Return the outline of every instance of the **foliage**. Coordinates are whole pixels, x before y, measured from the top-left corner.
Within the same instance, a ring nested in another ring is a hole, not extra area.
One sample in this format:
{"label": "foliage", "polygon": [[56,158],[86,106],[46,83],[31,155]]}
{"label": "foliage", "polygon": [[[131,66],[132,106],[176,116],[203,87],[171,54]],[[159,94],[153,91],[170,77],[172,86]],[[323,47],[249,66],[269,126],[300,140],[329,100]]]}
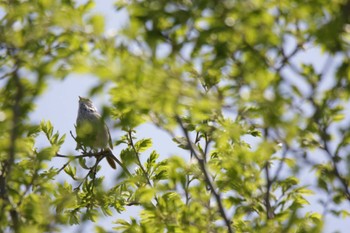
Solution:
{"label": "foliage", "polygon": [[[95,4],[91,0],[78,4],[71,0],[35,1],[5,0],[0,2],[1,11],[0,42],[0,83],[0,226],[1,232],[47,232],[60,231],[62,226],[92,222],[103,216],[114,216],[115,212],[124,213],[133,205],[140,206],[140,215],[129,220],[115,217],[116,231],[128,232],[322,232],[324,215],[349,216],[343,204],[350,204],[350,190],[349,117],[345,114],[348,109],[350,92],[349,51],[350,1],[298,0],[287,1],[225,0],[219,1],[197,0],[141,0],[119,1],[115,3],[116,11],[127,10],[130,19],[128,25],[115,36],[104,36],[104,18],[91,12]],[[111,189],[104,186],[104,177],[98,174],[103,154],[91,154],[84,152],[78,156],[65,156],[58,153],[65,139],[48,120],[38,125],[30,121],[29,115],[35,108],[35,100],[42,95],[50,79],[64,79],[70,73],[86,73],[96,75],[101,82],[90,91],[96,95],[108,81],[116,85],[110,90],[111,106],[107,111],[118,123],[125,135],[113,143],[124,147],[119,156],[123,164],[119,178]],[[150,138],[138,139],[136,128],[146,122],[163,129],[173,138],[173,142],[186,152],[187,157],[173,156],[161,161],[158,151],[151,150],[153,144],[159,142]],[[313,190],[323,193],[322,203],[325,209],[322,213],[303,211],[310,206],[306,196],[313,195]],[[315,65],[312,61],[300,63],[300,57],[307,55],[311,47],[323,50],[324,64]],[[67,157],[67,162],[60,168],[49,167],[48,162],[55,156]],[[318,182],[312,186],[306,186],[301,174],[305,167]],[[35,143],[39,133],[44,133],[51,146],[37,149]],[[63,171],[71,178],[61,183],[55,178]],[[86,157],[96,156],[96,163],[90,167],[86,162]],[[96,232],[106,232],[103,227],[96,225]]]}

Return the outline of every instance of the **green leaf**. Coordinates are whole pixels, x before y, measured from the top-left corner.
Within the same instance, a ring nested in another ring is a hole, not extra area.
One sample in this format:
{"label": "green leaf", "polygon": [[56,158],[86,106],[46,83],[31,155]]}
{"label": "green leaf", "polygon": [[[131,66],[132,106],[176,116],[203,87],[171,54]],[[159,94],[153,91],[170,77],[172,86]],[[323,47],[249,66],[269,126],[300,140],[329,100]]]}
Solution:
{"label": "green leaf", "polygon": [[99,215],[96,209],[89,209],[84,216],[85,219],[88,220],[93,221],[91,222],[96,222],[98,218]]}
{"label": "green leaf", "polygon": [[48,139],[50,139],[52,135],[53,131],[53,126],[50,121],[42,121],[40,125],[40,126],[42,130],[46,135]]}
{"label": "green leaf", "polygon": [[57,145],[60,146],[65,142],[66,134],[62,135],[59,139],[58,138]]}
{"label": "green leaf", "polygon": [[300,188],[296,188],[294,191],[297,193],[305,195],[313,195],[314,193],[313,191],[304,187],[298,187]]}
{"label": "green leaf", "polygon": [[184,137],[177,137],[172,139],[176,144],[177,142],[178,147],[183,148],[181,149],[189,150],[190,148],[189,144],[188,143],[186,138]]}
{"label": "green leaf", "polygon": [[64,169],[65,173],[69,175],[73,180],[77,180],[76,173],[76,168],[71,166],[72,165],[67,165]]}
{"label": "green leaf", "polygon": [[149,139],[142,139],[135,143],[135,147],[137,152],[143,152],[150,148],[152,145],[152,140],[148,138]]}
{"label": "green leaf", "polygon": [[158,160],[159,155],[156,151],[152,151],[152,152],[147,160],[147,171],[150,172],[152,168],[153,168],[156,163],[157,158]]}
{"label": "green leaf", "polygon": [[343,114],[337,114],[332,117],[334,122],[338,122],[343,120],[345,117],[345,115]]}
{"label": "green leaf", "polygon": [[82,168],[89,170],[90,169],[86,164],[86,159],[82,157],[81,156],[78,160],[79,163]]}
{"label": "green leaf", "polygon": [[289,158],[284,158],[284,162],[288,165],[288,167],[292,168],[295,167],[296,162],[295,159]]}
{"label": "green leaf", "polygon": [[102,206],[101,209],[104,215],[107,216],[112,216],[113,214],[112,210],[108,207],[110,206]]}
{"label": "green leaf", "polygon": [[102,227],[100,226],[95,226],[95,231],[93,232],[100,233],[107,233],[109,232]]}
{"label": "green leaf", "polygon": [[149,158],[147,159],[147,163],[154,164],[158,158],[159,156],[159,155],[156,151],[152,151],[152,153],[151,153]]}
{"label": "green leaf", "polygon": [[37,155],[39,160],[51,160],[51,158],[55,156],[58,151],[58,148],[55,146],[50,146],[52,147],[47,147],[39,151],[38,155]]}
{"label": "green leaf", "polygon": [[131,148],[125,148],[127,149],[123,149],[120,154],[120,157],[125,166],[129,166],[127,165],[134,163],[136,158],[135,151]]}
{"label": "green leaf", "polygon": [[318,213],[313,213],[308,216],[308,217],[313,220],[313,221],[317,223],[321,222],[322,218],[322,215]]}
{"label": "green leaf", "polygon": [[43,128],[39,125],[32,125],[28,130],[28,134],[26,135],[31,136],[37,136],[38,134],[42,129]]}
{"label": "green leaf", "polygon": [[104,21],[104,17],[101,15],[95,15],[91,17],[88,22],[92,25],[93,29],[93,33],[99,35],[103,33],[104,32],[104,28],[105,24]]}
{"label": "green leaf", "polygon": [[139,187],[135,193],[135,199],[142,203],[148,203],[153,199],[155,194],[155,190],[153,188],[147,187],[141,187],[140,189]]}
{"label": "green leaf", "polygon": [[302,206],[309,205],[309,202],[304,198],[300,196],[299,196],[295,197],[295,198],[293,202],[293,205],[297,205],[299,207],[300,205],[300,207]]}
{"label": "green leaf", "polygon": [[346,210],[341,210],[341,217],[345,219],[346,218],[350,217],[350,212]]}
{"label": "green leaf", "polygon": [[79,224],[80,222],[80,214],[78,209],[74,209],[76,210],[68,211],[69,224],[72,225]]}

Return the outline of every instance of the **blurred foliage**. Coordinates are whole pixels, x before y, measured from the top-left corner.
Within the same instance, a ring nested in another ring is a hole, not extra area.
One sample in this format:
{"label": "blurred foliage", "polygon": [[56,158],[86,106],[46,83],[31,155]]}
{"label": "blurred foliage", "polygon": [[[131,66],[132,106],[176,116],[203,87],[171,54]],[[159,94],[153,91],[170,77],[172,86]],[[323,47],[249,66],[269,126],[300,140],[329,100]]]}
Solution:
{"label": "blurred foliage", "polygon": [[[292,1],[232,0],[135,0],[115,2],[115,11],[128,11],[129,23],[115,35],[106,35],[103,16],[92,13],[95,3],[91,0],[78,3],[72,0],[2,0],[0,7],[0,232],[60,232],[63,226],[93,222],[104,216],[114,216],[115,229],[122,232],[322,232],[326,215],[346,217],[350,214],[344,206],[350,204],[350,129],[349,109],[350,83],[349,60],[350,52],[350,0],[327,1],[323,0]],[[103,113],[119,120],[115,127],[120,127],[125,135],[113,143],[124,147],[119,156],[124,165],[112,188],[104,187],[104,177],[99,174],[101,155],[97,156],[95,166],[87,163],[88,154],[77,156],[66,156],[68,161],[59,168],[47,166],[58,153],[65,139],[48,120],[36,125],[28,117],[35,107],[35,100],[42,95],[50,79],[64,79],[69,73],[88,73],[99,78],[100,84],[90,90],[93,96],[101,93],[106,82],[115,84],[110,91],[111,105]],[[136,128],[144,123],[151,123],[167,132],[173,139],[173,143],[183,149],[187,157],[174,156],[161,160],[158,152],[151,149],[153,144],[159,143],[149,131],[149,138],[138,139]],[[314,61],[300,62],[312,47],[322,51],[323,64],[314,65]],[[313,195],[317,191],[323,213],[316,212],[306,196]],[[114,213],[125,213],[134,205],[140,207],[140,214],[129,219],[122,218]],[[46,136],[51,146],[36,149],[35,143],[40,132]],[[62,183],[56,178],[62,171],[70,178]],[[95,232],[107,232],[102,226],[96,225]]]}

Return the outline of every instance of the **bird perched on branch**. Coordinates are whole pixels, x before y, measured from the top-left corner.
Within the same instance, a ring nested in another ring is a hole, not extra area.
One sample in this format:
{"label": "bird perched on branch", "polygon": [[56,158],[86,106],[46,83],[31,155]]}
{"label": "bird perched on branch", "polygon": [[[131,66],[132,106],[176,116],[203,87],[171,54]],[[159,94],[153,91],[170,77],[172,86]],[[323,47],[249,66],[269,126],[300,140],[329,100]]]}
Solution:
{"label": "bird perched on branch", "polygon": [[77,145],[76,149],[89,148],[96,152],[100,149],[105,152],[106,158],[110,166],[114,169],[116,169],[115,161],[119,164],[119,160],[115,157],[112,151],[113,146],[111,139],[110,131],[90,99],[86,98],[79,97],[79,104],[78,115],[76,121],[76,130],[77,138],[76,136]]}

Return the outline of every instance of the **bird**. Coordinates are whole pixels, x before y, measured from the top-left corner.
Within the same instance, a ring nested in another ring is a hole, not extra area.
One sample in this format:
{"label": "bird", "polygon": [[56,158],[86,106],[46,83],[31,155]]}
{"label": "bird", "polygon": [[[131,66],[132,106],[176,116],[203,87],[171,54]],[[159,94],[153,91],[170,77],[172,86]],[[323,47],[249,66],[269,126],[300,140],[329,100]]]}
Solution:
{"label": "bird", "polygon": [[79,96],[79,106],[78,113],[76,121],[76,132],[77,150],[84,147],[89,148],[96,153],[100,148],[101,152],[105,152],[106,158],[110,166],[114,169],[116,169],[116,165],[115,160],[119,165],[120,162],[114,155],[112,151],[113,146],[109,129],[102,118],[98,111],[90,99]]}

